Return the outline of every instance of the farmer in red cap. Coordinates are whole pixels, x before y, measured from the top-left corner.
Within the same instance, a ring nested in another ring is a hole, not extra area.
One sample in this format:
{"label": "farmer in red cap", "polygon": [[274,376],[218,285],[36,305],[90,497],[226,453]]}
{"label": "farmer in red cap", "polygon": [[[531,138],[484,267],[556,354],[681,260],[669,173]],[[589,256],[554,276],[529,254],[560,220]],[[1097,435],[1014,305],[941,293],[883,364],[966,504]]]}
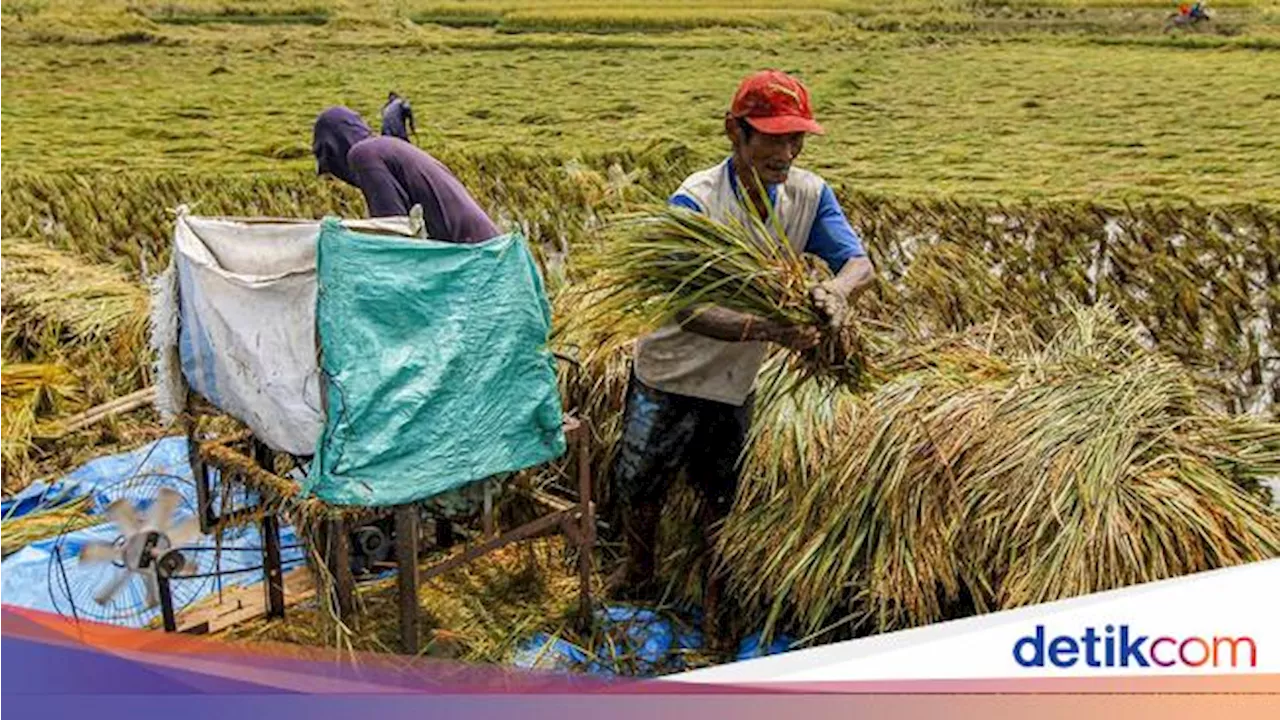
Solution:
{"label": "farmer in red cap", "polygon": [[[628,547],[626,566],[613,579],[616,590],[635,599],[652,599],[655,594],[655,548],[658,523],[667,490],[681,468],[702,496],[703,533],[726,516],[734,500],[739,472],[738,462],[751,422],[754,381],[770,342],[801,350],[818,343],[817,329],[785,325],[726,308],[706,307],[682,317],[637,342],[626,404],[623,436],[611,473],[623,533]],[[835,277],[812,289],[813,300],[834,325],[843,321],[850,299],[870,285],[874,274],[860,239],[850,226],[830,187],[819,176],[793,166],[808,135],[824,132],[814,118],[807,89],[800,81],[778,70],[764,70],[742,81],[723,124],[733,153],[721,163],[687,177],[668,202],[723,222],[753,213],[767,219],[774,212],[786,236],[769,238],[775,242],[789,242],[796,251],[813,253],[827,263]],[[704,629],[710,642],[723,648],[725,638],[719,603],[721,579],[713,570],[704,585]]]}

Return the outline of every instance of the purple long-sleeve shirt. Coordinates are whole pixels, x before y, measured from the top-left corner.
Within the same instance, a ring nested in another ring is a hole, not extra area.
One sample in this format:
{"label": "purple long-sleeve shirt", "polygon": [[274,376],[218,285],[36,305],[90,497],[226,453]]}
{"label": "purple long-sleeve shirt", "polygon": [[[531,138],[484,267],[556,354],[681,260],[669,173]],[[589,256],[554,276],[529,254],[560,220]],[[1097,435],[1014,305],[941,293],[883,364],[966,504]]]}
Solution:
{"label": "purple long-sleeve shirt", "polygon": [[466,189],[443,163],[411,144],[394,137],[374,137],[359,115],[346,108],[332,108],[323,112],[316,122],[313,147],[320,173],[329,173],[361,189],[371,217],[406,216],[414,204],[421,204],[429,238],[460,243],[476,243],[498,236],[499,230]]}

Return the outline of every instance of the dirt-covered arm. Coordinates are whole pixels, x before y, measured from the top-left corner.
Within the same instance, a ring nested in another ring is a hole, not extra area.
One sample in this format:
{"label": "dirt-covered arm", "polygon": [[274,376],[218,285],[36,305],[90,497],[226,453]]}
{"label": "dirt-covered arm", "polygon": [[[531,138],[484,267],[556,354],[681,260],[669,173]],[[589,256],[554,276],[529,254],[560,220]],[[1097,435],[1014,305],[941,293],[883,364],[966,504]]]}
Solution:
{"label": "dirt-covered arm", "polygon": [[795,326],[778,323],[752,314],[712,305],[705,305],[678,313],[677,318],[684,330],[722,341],[738,342],[745,341],[762,341],[773,342],[797,349],[804,349],[816,343],[820,334],[814,328]]}

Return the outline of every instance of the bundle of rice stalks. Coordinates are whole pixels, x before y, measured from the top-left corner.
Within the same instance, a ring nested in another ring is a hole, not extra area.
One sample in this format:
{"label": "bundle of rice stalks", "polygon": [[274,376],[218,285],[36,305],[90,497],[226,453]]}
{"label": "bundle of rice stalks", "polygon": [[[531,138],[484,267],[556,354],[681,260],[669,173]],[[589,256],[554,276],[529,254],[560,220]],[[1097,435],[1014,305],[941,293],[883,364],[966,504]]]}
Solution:
{"label": "bundle of rice stalks", "polygon": [[[554,345],[555,351],[565,358],[558,363],[560,393],[565,403],[565,408],[586,423],[591,436],[591,464],[593,476],[601,480],[607,479],[614,448],[621,433],[621,426],[630,370],[630,346],[611,346],[608,336],[602,336],[581,325],[574,325],[572,330],[563,329],[587,309],[582,304],[583,294],[562,291],[554,297],[553,308],[558,330]],[[601,491],[607,491],[607,482],[598,482]],[[565,471],[564,477],[572,477],[572,472]],[[598,500],[608,501],[605,493]]]}
{"label": "bundle of rice stalks", "polygon": [[781,487],[774,469],[797,459],[777,446],[778,433],[759,432],[738,504],[718,540],[735,590],[753,622],[765,622],[770,630],[782,623],[808,633],[893,630],[972,613],[1052,600],[1280,555],[1280,517],[1257,489],[1257,480],[1280,471],[1280,425],[1227,417],[1205,408],[1187,371],[1173,359],[1145,352],[1108,310],[1078,311],[1057,337],[980,367],[964,357],[906,372],[853,402],[857,406],[836,416],[835,425],[788,485]]}
{"label": "bundle of rice stalks", "polygon": [[20,517],[6,518],[0,524],[0,555],[6,557],[33,542],[63,533],[71,532],[103,522],[102,516],[90,514],[92,499],[87,496],[70,503],[50,509],[32,512]]}
{"label": "bundle of rice stalks", "polygon": [[22,475],[28,464],[32,449],[32,438],[39,432],[42,419],[61,413],[80,396],[79,383],[69,371],[59,365],[22,363],[6,363],[0,373],[0,408],[0,435],[4,436],[1,444],[6,480],[16,475]]}
{"label": "bundle of rice stalks", "polygon": [[69,346],[100,344],[105,356],[99,360],[107,362],[122,354],[132,356],[146,347],[145,337],[149,302],[146,290],[115,269],[86,263],[69,254],[23,239],[5,239],[4,244],[3,300],[7,317],[5,344],[7,357],[31,357],[59,352]]}
{"label": "bundle of rice stalks", "polygon": [[752,220],[720,223],[704,215],[678,207],[664,206],[650,211],[618,217],[607,227],[601,245],[581,260],[578,267],[593,274],[583,286],[568,291],[583,294],[584,313],[570,321],[570,332],[584,326],[602,337],[612,337],[616,347],[688,313],[695,313],[709,304],[749,313],[774,322],[820,329],[822,339],[816,347],[792,356],[800,376],[832,380],[847,387],[858,387],[863,379],[865,350],[862,334],[854,324],[832,329],[809,297],[810,288],[831,275],[825,267],[808,261],[790,247],[781,227],[768,225],[753,212],[743,213]]}
{"label": "bundle of rice stalks", "polygon": [[23,240],[5,240],[4,250],[5,358],[60,364],[76,368],[82,379],[92,376],[90,400],[104,399],[135,389],[144,369],[139,359],[146,349],[144,337],[148,307],[147,292],[113,269],[87,264],[67,254]]}

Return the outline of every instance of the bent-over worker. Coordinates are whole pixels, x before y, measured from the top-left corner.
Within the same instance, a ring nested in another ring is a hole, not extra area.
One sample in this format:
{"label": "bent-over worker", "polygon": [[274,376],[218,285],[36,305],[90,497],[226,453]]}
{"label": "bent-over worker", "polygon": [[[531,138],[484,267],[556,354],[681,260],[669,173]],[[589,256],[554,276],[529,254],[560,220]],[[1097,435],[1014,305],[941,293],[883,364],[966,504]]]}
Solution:
{"label": "bent-over worker", "polygon": [[398,138],[373,136],[369,127],[357,113],[347,107],[333,107],[322,112],[314,123],[313,148],[319,175],[329,174],[360,189],[366,200],[369,217],[407,216],[414,204],[421,205],[429,238],[458,243],[479,243],[501,234],[494,223],[448,168],[428,153]]}

